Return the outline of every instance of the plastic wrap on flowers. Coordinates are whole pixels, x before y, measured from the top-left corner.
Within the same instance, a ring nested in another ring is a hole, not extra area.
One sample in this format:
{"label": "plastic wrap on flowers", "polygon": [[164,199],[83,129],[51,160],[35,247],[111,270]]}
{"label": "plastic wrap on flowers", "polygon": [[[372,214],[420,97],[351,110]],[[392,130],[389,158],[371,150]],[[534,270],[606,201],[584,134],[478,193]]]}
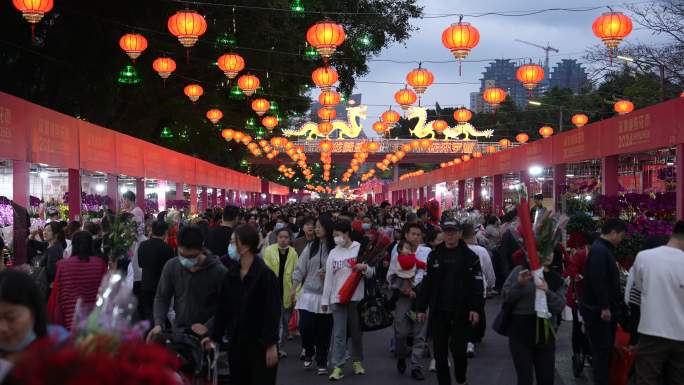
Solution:
{"label": "plastic wrap on flowers", "polygon": [[362,278],[362,273],[357,271],[352,271],[352,272],[344,283],[340,289],[338,293],[339,297],[339,303],[346,304],[350,302]]}

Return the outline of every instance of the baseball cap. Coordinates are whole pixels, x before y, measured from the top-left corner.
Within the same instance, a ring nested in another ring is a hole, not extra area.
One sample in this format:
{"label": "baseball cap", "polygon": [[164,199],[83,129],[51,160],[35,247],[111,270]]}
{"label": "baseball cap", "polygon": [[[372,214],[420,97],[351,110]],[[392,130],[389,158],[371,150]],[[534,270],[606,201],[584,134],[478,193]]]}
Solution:
{"label": "baseball cap", "polygon": [[452,230],[459,231],[463,228],[462,227],[460,223],[452,219],[447,219],[449,220],[445,220],[441,223],[441,227],[443,231],[447,231]]}

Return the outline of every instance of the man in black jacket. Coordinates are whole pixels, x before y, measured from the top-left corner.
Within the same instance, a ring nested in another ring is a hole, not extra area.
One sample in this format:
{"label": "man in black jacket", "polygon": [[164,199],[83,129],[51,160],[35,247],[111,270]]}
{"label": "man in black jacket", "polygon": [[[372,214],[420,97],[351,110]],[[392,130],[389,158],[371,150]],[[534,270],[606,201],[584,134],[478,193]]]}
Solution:
{"label": "man in black jacket", "polygon": [[232,232],[238,222],[239,210],[236,206],[228,205],[223,211],[221,221],[219,225],[209,229],[205,247],[218,257],[221,257],[227,254]]}
{"label": "man in black jacket", "polygon": [[615,256],[615,249],[621,241],[626,229],[625,223],[618,219],[612,218],[607,220],[602,227],[600,238],[593,243],[589,252],[583,274],[584,280],[584,292],[582,297],[581,310],[593,349],[594,384],[599,385],[607,385],[609,381],[609,374],[610,354],[613,347],[617,322],[616,319],[621,310],[622,297],[619,278],[619,273]]}
{"label": "man in black jacket", "polygon": [[428,258],[427,274],[423,282],[423,287],[418,296],[416,305],[419,321],[424,322],[426,318],[426,309],[430,308],[428,328],[432,333],[438,380],[439,385],[451,385],[448,361],[448,351],[451,350],[457,384],[465,384],[467,368],[467,344],[469,323],[475,325],[479,320],[478,311],[483,305],[483,280],[479,257],[473,252],[461,238],[461,226],[456,222],[451,220],[443,222],[444,242],[431,252]]}
{"label": "man in black jacket", "polygon": [[168,225],[163,221],[156,221],[152,223],[152,230],[151,237],[140,244],[137,251],[138,255],[138,264],[142,271],[140,307],[139,305],[141,319],[145,319],[152,320],[155,294],[161,277],[161,273],[166,262],[174,257],[174,251],[165,241],[168,230]]}

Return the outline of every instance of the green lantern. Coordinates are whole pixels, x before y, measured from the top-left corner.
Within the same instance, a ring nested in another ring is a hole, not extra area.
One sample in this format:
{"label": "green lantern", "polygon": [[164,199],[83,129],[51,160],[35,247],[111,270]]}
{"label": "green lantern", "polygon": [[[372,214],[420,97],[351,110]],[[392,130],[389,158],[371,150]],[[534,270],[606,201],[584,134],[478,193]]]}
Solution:
{"label": "green lantern", "polygon": [[173,133],[168,127],[164,127],[160,135],[161,138],[169,139],[174,137]]}
{"label": "green lantern", "polygon": [[256,139],[263,139],[265,134],[265,132],[263,128],[261,126],[256,132]]}
{"label": "green lantern", "polygon": [[131,65],[126,65],[119,73],[117,79],[118,83],[132,85],[141,83],[141,79],[138,74],[136,68]]}
{"label": "green lantern", "polygon": [[311,46],[307,43],[306,42],[306,47],[304,55],[305,55],[305,58],[312,61],[318,59],[320,55],[319,54],[317,50],[312,46]]}
{"label": "green lantern", "polygon": [[362,34],[357,40],[356,42],[358,47],[363,48],[370,47],[373,43],[372,37],[368,34]]}
{"label": "green lantern", "polygon": [[230,49],[234,48],[237,44],[237,40],[234,34],[230,32],[225,32],[218,35],[215,41],[215,47],[218,49],[226,49],[226,48]]}
{"label": "green lantern", "polygon": [[303,5],[301,0],[293,0],[291,6],[291,16],[297,18],[299,18],[304,17],[305,11],[305,9]]}
{"label": "green lantern", "polygon": [[251,117],[247,119],[245,123],[247,128],[250,129],[254,129],[256,126],[256,119],[253,117]]}
{"label": "green lantern", "polygon": [[234,85],[230,90],[229,97],[230,99],[238,101],[244,100],[245,97],[244,94],[237,85]]}
{"label": "green lantern", "polygon": [[181,131],[179,135],[180,138],[185,141],[189,141],[189,135],[187,131],[185,129]]}
{"label": "green lantern", "polygon": [[277,113],[279,109],[278,103],[276,101],[272,100],[269,101],[270,105],[269,110],[271,113]]}

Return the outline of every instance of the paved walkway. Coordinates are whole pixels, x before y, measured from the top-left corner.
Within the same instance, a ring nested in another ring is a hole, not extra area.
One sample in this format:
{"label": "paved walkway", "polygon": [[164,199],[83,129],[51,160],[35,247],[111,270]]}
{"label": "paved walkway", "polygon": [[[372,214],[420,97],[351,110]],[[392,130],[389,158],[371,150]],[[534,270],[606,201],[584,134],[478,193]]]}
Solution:
{"label": "paved walkway", "polygon": [[[437,384],[436,374],[425,371],[427,380],[423,382],[413,381],[408,373],[402,376],[396,371],[396,363],[388,349],[389,340],[392,334],[392,328],[364,334],[364,345],[366,376],[353,376],[350,365],[345,365],[345,378],[339,383],[346,384],[394,384],[398,385],[423,383],[428,384]],[[479,345],[476,357],[469,360],[469,385],[512,385],[516,384],[515,373],[508,348],[507,339],[488,329],[483,343]],[[289,357],[281,361],[278,374],[278,385],[312,385],[329,383],[326,376],[318,376],[313,372],[305,372],[298,357],[301,350],[299,340],[286,342],[285,349]],[[587,375],[590,370],[586,368],[584,377],[577,379],[573,378],[571,369],[570,322],[565,322],[561,327],[558,338],[556,361],[556,385],[588,385]],[[495,317],[500,306],[500,299],[495,299],[487,302],[487,319],[491,322]],[[426,369],[429,362],[425,360]]]}

